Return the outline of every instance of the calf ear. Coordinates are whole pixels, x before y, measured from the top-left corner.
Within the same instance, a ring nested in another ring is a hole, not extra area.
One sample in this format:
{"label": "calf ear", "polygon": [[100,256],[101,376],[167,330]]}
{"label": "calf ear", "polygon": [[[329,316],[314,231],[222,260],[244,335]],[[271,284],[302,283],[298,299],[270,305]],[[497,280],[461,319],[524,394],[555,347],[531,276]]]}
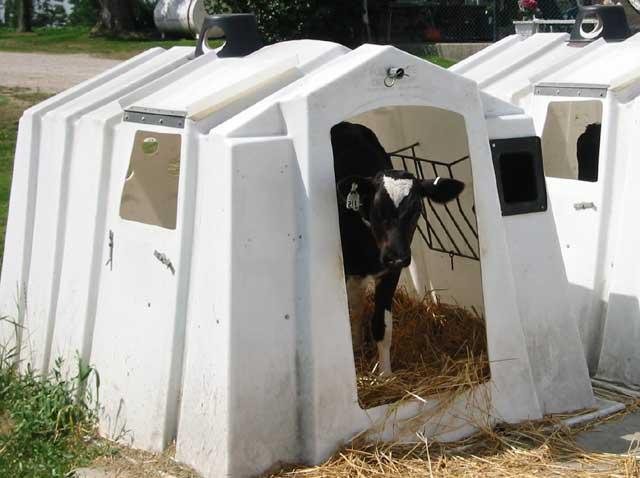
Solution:
{"label": "calf ear", "polygon": [[369,202],[374,189],[373,183],[373,179],[369,177],[355,176],[349,176],[338,181],[337,186],[338,195],[342,205],[349,209],[358,210],[359,206]]}
{"label": "calf ear", "polygon": [[458,197],[465,187],[464,183],[455,179],[443,178],[439,177],[435,179],[423,180],[420,183],[420,188],[422,196],[428,198],[437,203],[446,203]]}

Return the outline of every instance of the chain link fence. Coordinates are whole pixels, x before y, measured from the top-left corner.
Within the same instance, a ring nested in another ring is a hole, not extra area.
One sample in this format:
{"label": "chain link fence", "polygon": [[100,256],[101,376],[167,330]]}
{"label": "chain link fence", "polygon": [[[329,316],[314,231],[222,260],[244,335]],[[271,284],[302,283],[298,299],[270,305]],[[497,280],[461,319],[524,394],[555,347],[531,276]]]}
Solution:
{"label": "chain link fence", "polygon": [[[376,10],[371,21],[374,33],[372,40],[385,43],[458,42],[492,42],[514,33],[513,21],[523,19],[516,0],[392,0]],[[571,20],[575,18],[579,8],[576,0],[537,0],[539,10],[537,17],[544,20]],[[627,0],[622,0],[632,29],[640,29],[640,15]],[[572,28],[570,24],[542,25],[541,31],[568,31]],[[602,2],[585,0],[583,4],[598,3]],[[635,1],[640,5],[640,0]]]}
{"label": "chain link fence", "polygon": [[[376,12],[376,40],[388,43],[450,42],[492,42],[514,33],[513,21],[522,19],[517,0],[391,0],[383,11]],[[577,12],[576,0],[538,0],[540,17],[546,19],[574,19]]]}

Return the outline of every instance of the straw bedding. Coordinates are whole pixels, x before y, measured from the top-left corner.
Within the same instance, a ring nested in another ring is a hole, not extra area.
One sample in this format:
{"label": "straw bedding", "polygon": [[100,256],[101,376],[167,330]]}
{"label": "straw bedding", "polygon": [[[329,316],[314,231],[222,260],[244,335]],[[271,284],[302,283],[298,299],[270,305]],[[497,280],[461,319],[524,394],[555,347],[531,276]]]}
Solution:
{"label": "straw bedding", "polygon": [[[559,477],[576,478],[640,478],[640,466],[637,443],[631,443],[629,454],[619,455],[584,451],[575,444],[575,436],[581,432],[640,409],[640,401],[614,394],[604,395],[602,390],[595,390],[599,396],[626,403],[627,409],[615,415],[573,428],[562,427],[561,420],[568,416],[552,416],[539,421],[510,426],[499,426],[492,430],[485,429],[463,441],[445,444],[431,442],[417,435],[415,444],[383,443],[367,442],[361,439],[348,444],[322,465],[315,467],[285,466],[264,475],[265,478],[474,478],[498,478],[515,477],[536,478]],[[93,466],[122,478],[155,478],[159,477],[196,478],[201,477],[196,472],[175,462],[173,448],[160,455],[156,455],[105,442],[104,447],[114,449],[94,462]]]}
{"label": "straw bedding", "polygon": [[[419,299],[412,298],[405,289],[400,288],[396,292],[393,305],[393,340],[391,352],[393,375],[387,378],[381,378],[378,373],[376,348],[371,340],[361,350],[355,352],[358,397],[361,407],[365,409],[385,404],[414,399],[416,395],[424,398],[436,395],[447,395],[449,399],[458,394],[488,380],[490,375],[487,354],[485,321],[477,313],[463,308],[434,301],[430,293]],[[373,298],[371,293],[367,301],[367,317],[373,309]]]}
{"label": "straw bedding", "polygon": [[316,467],[303,467],[287,466],[267,476],[271,478],[420,478],[460,477],[481,478],[526,477],[534,478],[549,477],[589,478],[622,477],[640,477],[640,460],[638,456],[638,442],[632,442],[628,453],[623,455],[587,451],[579,447],[574,440],[576,435],[604,422],[617,419],[640,408],[640,400],[621,397],[615,397],[619,401],[625,401],[627,409],[612,416],[569,429],[561,424],[562,416],[551,416],[539,421],[499,426],[493,429],[484,429],[464,441],[444,444],[428,442],[424,437],[416,436],[418,443],[409,444],[369,442],[359,439],[346,446],[325,463]]}
{"label": "straw bedding", "polygon": [[[387,443],[368,441],[365,434],[360,435],[322,465],[314,467],[287,465],[265,475],[271,478],[370,478],[478,477],[487,478],[518,477],[640,477],[640,462],[637,456],[638,443],[632,442],[628,455],[619,455],[585,451],[576,444],[575,437],[580,432],[639,409],[640,400],[596,389],[599,396],[626,403],[626,409],[617,414],[571,428],[564,426],[561,421],[573,415],[548,416],[542,420],[491,428],[475,423],[480,432],[462,441],[447,444],[431,442],[418,433],[414,434],[416,443]],[[393,375],[385,380],[376,375],[376,347],[370,344],[356,355],[358,393],[361,406],[367,408],[390,402],[401,403],[406,400],[431,396],[446,406],[457,395],[490,379],[484,320],[476,313],[462,308],[435,302],[428,296],[420,300],[413,299],[403,290],[398,290],[394,302],[394,324],[392,354]],[[590,412],[586,410],[572,415]]]}

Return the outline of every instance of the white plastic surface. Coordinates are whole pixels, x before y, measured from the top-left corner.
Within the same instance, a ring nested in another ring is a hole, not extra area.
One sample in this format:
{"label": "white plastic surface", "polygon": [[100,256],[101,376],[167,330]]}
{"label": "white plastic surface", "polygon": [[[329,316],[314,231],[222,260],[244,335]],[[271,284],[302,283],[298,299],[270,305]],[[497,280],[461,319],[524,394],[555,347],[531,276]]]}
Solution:
{"label": "white plastic surface", "polygon": [[[564,34],[537,34],[527,39],[511,36],[454,66],[452,70],[479,82],[484,91],[520,105],[533,117],[538,135],[544,136],[549,120],[550,104],[569,103],[563,107],[575,110],[575,114],[563,120],[570,122],[552,126],[548,131],[556,137],[558,128],[564,129],[572,138],[583,131],[586,123],[594,122],[602,124],[597,183],[559,177],[547,177],[548,194],[552,206],[563,258],[570,284],[570,299],[572,314],[578,322],[590,372],[600,377],[633,386],[640,385],[640,356],[637,351],[640,323],[639,292],[636,286],[636,250],[637,222],[632,219],[636,194],[637,135],[639,119],[638,95],[640,91],[640,72],[637,59],[640,54],[640,34],[619,42],[607,42],[601,38],[590,43],[570,44]],[[563,96],[562,90],[555,96],[534,95],[534,88],[539,82],[570,88],[580,85],[605,86],[607,98],[586,98],[578,96]],[[602,119],[585,118],[585,108],[573,108],[582,101],[601,102]],[[549,170],[550,176],[558,176],[558,170]],[[555,160],[553,156],[545,157],[545,162]],[[575,154],[575,147],[568,153]]]}
{"label": "white plastic surface", "polygon": [[[95,366],[101,375],[101,433],[155,452],[177,439],[177,455],[208,477],[257,475],[278,462],[320,462],[352,436],[375,425],[381,438],[411,439],[413,434],[400,426],[402,420],[438,406],[435,400],[407,404],[388,416],[388,405],[364,411],[358,406],[338,224],[330,128],[340,121],[357,118],[374,128],[388,150],[417,137],[424,145],[420,153],[449,160],[468,153],[470,166],[462,174],[471,187],[462,202],[475,205],[481,263],[459,263],[454,274],[448,270],[449,256],[412,245],[416,261],[408,278],[418,288],[445,280],[450,290],[445,296],[485,311],[492,380],[460,396],[454,405],[421,422],[417,429],[436,439],[457,439],[473,431],[472,423],[516,422],[593,405],[593,397],[575,316],[570,315],[569,290],[552,211],[502,218],[489,144],[492,138],[534,136],[536,124],[522,109],[480,91],[475,82],[390,47],[366,45],[353,51],[327,42],[299,41],[272,45],[241,59],[217,59],[214,52],[193,60],[189,49],[149,51],[113,71],[27,111],[21,123],[0,292],[0,311],[24,325],[22,359],[43,372],[60,355],[72,374],[76,355]],[[119,214],[135,136],[138,131],[178,135],[181,143],[175,229],[121,218]],[[122,121],[126,109],[136,107],[183,111],[187,117],[183,129]],[[409,74],[390,88],[383,84],[390,66],[402,66]],[[12,327],[2,325],[0,339],[15,343]],[[535,45],[541,49],[560,40],[555,38]],[[470,408],[481,399],[486,408]]]}

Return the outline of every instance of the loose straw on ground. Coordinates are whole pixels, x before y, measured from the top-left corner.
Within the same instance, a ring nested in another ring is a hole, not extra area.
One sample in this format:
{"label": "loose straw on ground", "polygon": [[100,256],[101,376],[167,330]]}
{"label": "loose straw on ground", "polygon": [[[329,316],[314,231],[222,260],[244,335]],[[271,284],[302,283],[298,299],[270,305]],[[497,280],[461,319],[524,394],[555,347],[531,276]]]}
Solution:
{"label": "loose straw on ground", "polygon": [[[416,443],[388,443],[367,441],[362,434],[319,467],[284,466],[276,472],[265,475],[271,478],[373,478],[476,477],[481,478],[524,477],[640,477],[640,465],[636,454],[639,445],[633,442],[628,453],[623,455],[584,451],[575,443],[576,434],[640,408],[640,401],[604,390],[597,390],[600,397],[624,402],[627,409],[614,415],[570,428],[563,425],[562,420],[588,411],[546,417],[542,420],[512,425],[500,425],[494,428],[476,425],[480,431],[465,440],[446,444],[429,441],[419,433],[415,434]],[[409,400],[435,398],[441,403],[437,410],[443,410],[459,394],[488,380],[490,375],[486,347],[486,333],[483,318],[462,308],[435,302],[428,296],[421,300],[412,299],[405,291],[399,289],[394,302],[394,332],[392,354],[394,373],[390,378],[382,379],[375,372],[376,351],[370,346],[356,356],[356,364],[359,400],[363,409],[395,401],[395,406]]]}
{"label": "loose straw on ground", "polygon": [[567,477],[571,478],[640,477],[640,464],[637,456],[638,444],[632,442],[629,452],[623,455],[586,451],[576,444],[575,435],[598,424],[615,419],[640,407],[640,400],[627,401],[627,409],[614,416],[569,429],[563,426],[560,417],[549,417],[539,421],[499,426],[492,430],[483,430],[463,441],[448,444],[422,442],[411,444],[389,443],[373,443],[360,440],[350,444],[321,466],[313,467],[285,467],[269,477],[274,478],[342,478],[361,477],[384,478],[465,477],[492,478],[515,477]]}
{"label": "loose straw on ground", "polygon": [[[446,396],[450,400],[462,392],[488,380],[490,376],[486,342],[486,328],[483,318],[467,309],[434,301],[429,293],[421,299],[414,299],[402,288],[395,293],[393,308],[394,324],[393,328],[392,363],[394,374],[387,378],[379,377],[376,360],[377,356],[373,343],[369,342],[362,351],[357,352],[355,357],[358,394],[360,406],[365,409],[380,405],[436,396],[441,400]],[[373,309],[372,297],[368,297],[367,314]]]}
{"label": "loose straw on ground", "polygon": [[[542,420],[514,425],[500,425],[492,429],[480,426],[478,433],[464,440],[447,444],[428,441],[423,435],[415,434],[416,443],[387,443],[367,441],[361,437],[348,444],[325,463],[317,467],[285,466],[263,476],[273,478],[446,478],[566,477],[571,478],[640,477],[640,465],[636,455],[638,444],[632,443],[628,454],[622,455],[585,451],[575,443],[576,434],[639,409],[640,401],[613,392],[597,389],[599,397],[626,403],[626,409],[614,415],[571,428],[564,427],[562,420],[580,413],[550,416]],[[379,379],[372,371],[375,366],[374,350],[366,350],[358,358],[358,385],[362,403],[369,406],[384,403],[436,397],[444,408],[454,397],[489,378],[484,323],[478,315],[457,307],[437,303],[429,298],[415,301],[403,291],[398,292],[394,306],[397,323],[394,327],[393,365],[398,373],[388,379]],[[170,454],[152,455],[122,447],[113,457],[98,459],[97,465],[120,476],[145,478],[158,476],[197,477],[194,472],[173,462]]]}

